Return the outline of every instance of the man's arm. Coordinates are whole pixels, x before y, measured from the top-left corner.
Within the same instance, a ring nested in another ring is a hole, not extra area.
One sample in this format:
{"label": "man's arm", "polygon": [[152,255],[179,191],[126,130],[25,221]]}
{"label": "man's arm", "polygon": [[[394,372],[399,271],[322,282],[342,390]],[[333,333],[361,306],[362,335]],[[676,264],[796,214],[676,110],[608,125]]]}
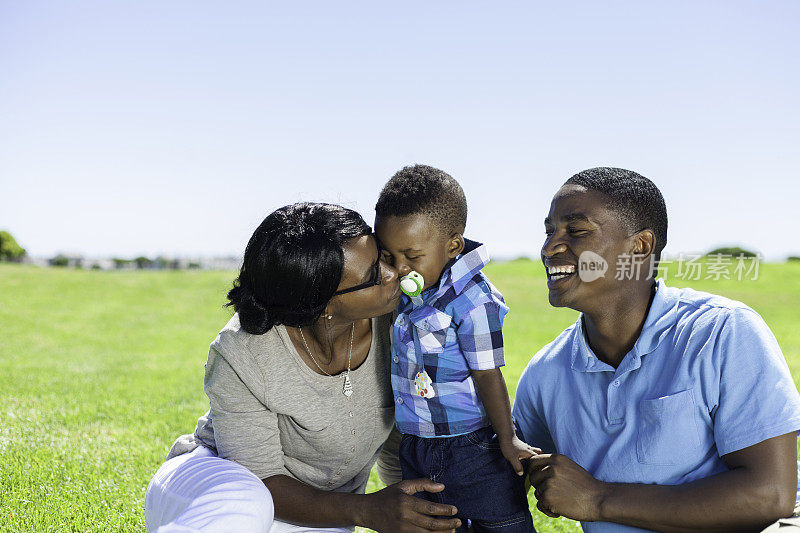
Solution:
{"label": "man's arm", "polygon": [[641,528],[668,532],[705,531],[759,530],[778,519],[792,514],[795,503],[797,482],[797,434],[793,432],[772,438],[721,457],[730,470],[696,481],[676,486],[611,483],[598,481],[570,459],[562,455],[540,455],[529,460],[528,469],[540,510],[551,516],[563,516],[577,520],[614,522]]}
{"label": "man's arm", "polygon": [[530,447],[516,436],[511,414],[511,408],[506,385],[500,369],[496,368],[489,370],[473,370],[472,375],[477,390],[495,432],[497,434],[502,453],[519,475],[523,475],[524,471],[520,460],[527,458],[542,451]]}
{"label": "man's arm", "polygon": [[357,494],[318,490],[285,475],[275,475],[262,480],[272,495],[276,518],[286,522],[319,527],[347,527],[356,524],[381,532],[422,533],[437,531],[451,531],[461,524],[457,518],[435,518],[455,515],[457,509],[450,505],[431,503],[413,496],[417,491],[440,492],[445,486],[427,479],[406,480],[371,494]]}

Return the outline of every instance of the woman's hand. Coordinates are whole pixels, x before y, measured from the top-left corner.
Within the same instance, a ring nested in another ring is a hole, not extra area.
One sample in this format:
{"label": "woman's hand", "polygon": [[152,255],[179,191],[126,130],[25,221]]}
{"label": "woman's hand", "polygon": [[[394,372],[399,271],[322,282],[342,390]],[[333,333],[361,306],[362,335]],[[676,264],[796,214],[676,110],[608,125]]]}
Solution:
{"label": "woman's hand", "polygon": [[532,447],[524,442],[514,435],[511,439],[500,439],[500,448],[503,455],[518,475],[522,476],[524,472],[521,460],[529,458],[541,453],[541,449]]}
{"label": "woman's hand", "polygon": [[405,480],[389,486],[378,492],[366,495],[367,503],[364,525],[379,532],[394,533],[422,533],[436,531],[452,531],[462,523],[456,518],[436,518],[456,515],[457,510],[454,506],[429,502],[413,496],[417,492],[425,491],[433,493],[443,491],[444,485],[424,478],[409,480]]}

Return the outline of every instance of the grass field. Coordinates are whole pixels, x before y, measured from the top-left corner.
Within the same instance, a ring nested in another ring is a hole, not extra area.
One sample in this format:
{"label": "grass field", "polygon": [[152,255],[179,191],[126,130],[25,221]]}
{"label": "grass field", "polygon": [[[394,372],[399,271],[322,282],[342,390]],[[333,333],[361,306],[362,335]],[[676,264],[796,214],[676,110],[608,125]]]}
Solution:
{"label": "grass field", "polygon": [[[207,400],[202,391],[203,367],[209,345],[231,314],[221,307],[233,273],[192,271],[140,272],[110,272],[48,269],[2,264],[0,272],[0,531],[144,531],[143,508],[144,489],[177,435],[193,431],[197,417],[207,410]],[[505,328],[508,366],[504,370],[511,394],[528,358],[577,317],[574,311],[549,308],[541,265],[530,260],[489,265],[487,272],[504,295],[511,309]],[[781,265],[762,265],[758,281],[697,281],[689,285],[744,301],[762,314],[780,342],[797,383],[800,374],[800,262]],[[576,523],[566,520],[552,520],[534,512],[538,531],[579,531]],[[373,474],[369,489],[376,490],[380,485]]]}

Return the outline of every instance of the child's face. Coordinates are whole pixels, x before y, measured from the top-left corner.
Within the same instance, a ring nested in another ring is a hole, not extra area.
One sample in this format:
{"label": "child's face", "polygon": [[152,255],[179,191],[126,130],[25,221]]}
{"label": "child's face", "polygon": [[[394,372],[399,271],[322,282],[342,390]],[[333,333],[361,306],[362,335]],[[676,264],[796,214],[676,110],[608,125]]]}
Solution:
{"label": "child's face", "polygon": [[464,242],[460,232],[450,236],[445,235],[433,221],[426,214],[414,214],[416,215],[379,217],[375,220],[375,232],[385,261],[393,265],[400,275],[404,276],[413,270],[421,274],[425,280],[424,289],[436,285],[446,264],[463,250]]}

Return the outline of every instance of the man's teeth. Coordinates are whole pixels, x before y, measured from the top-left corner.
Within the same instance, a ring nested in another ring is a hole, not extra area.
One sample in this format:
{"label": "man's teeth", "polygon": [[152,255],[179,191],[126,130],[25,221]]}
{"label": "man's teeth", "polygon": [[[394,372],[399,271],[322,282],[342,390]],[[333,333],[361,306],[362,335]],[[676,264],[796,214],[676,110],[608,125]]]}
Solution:
{"label": "man's teeth", "polygon": [[564,266],[552,266],[547,268],[547,274],[552,278],[556,279],[560,279],[574,273],[575,271],[575,265],[566,265]]}

